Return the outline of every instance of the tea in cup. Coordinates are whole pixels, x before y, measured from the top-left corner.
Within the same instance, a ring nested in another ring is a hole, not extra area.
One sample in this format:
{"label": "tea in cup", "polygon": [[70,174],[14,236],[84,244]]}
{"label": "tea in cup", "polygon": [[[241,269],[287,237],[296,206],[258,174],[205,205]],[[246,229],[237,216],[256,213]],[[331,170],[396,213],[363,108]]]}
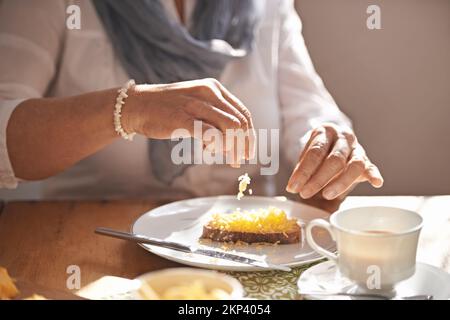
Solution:
{"label": "tea in cup", "polygon": [[[376,289],[388,292],[393,290],[395,284],[412,276],[415,272],[417,246],[420,232],[424,220],[418,213],[404,209],[387,207],[361,207],[344,210],[333,214],[328,221],[321,219],[312,220],[306,227],[306,239],[312,249],[336,263],[341,274],[356,283],[359,289],[372,290]],[[337,254],[320,247],[313,238],[312,231],[315,227],[324,228],[330,233],[337,246]]]}

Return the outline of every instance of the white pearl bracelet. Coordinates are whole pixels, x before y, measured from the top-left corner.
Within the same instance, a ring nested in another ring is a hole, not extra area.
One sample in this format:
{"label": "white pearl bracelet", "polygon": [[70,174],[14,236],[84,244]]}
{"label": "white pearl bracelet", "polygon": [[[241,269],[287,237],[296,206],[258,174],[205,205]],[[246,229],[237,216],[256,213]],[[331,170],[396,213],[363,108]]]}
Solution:
{"label": "white pearl bracelet", "polygon": [[136,85],[135,81],[131,79],[120,89],[118,91],[119,94],[116,99],[116,102],[114,110],[114,121],[115,131],[124,139],[130,141],[132,141],[134,137],[136,134],[135,132],[129,133],[125,132],[121,124],[121,119],[122,115],[121,114],[123,105],[126,104],[124,100],[128,97],[127,93],[130,88]]}

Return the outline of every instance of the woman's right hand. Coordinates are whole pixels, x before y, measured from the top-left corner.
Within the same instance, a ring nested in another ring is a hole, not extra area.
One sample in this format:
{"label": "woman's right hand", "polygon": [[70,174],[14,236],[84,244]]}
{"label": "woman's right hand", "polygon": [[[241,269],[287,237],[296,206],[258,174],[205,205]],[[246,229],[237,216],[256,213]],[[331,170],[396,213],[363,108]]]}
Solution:
{"label": "woman's right hand", "polygon": [[[248,134],[244,144],[244,150],[237,150],[239,144],[234,143],[233,155],[239,159],[249,159],[254,157],[254,149],[255,133],[250,112],[239,99],[232,94],[218,81],[214,79],[202,79],[190,81],[180,82],[170,84],[148,85],[137,85],[130,91],[123,110],[122,124],[126,132],[136,132],[149,138],[158,139],[170,139],[173,132],[178,129],[184,129],[189,133],[188,137],[199,138],[194,131],[194,121],[202,121],[202,133],[209,129],[218,130],[222,137],[224,142],[227,129],[241,129]],[[224,149],[215,151],[230,152],[228,143],[222,143]],[[203,141],[204,145],[208,145],[212,141]],[[234,165],[239,165],[234,160]]]}

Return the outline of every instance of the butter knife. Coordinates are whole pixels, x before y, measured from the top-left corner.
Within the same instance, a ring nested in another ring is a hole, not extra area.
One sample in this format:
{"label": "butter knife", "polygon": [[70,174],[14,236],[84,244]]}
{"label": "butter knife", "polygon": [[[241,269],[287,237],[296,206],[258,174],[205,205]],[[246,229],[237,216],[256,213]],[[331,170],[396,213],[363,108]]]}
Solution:
{"label": "butter knife", "polygon": [[102,227],[96,228],[94,233],[120,239],[133,241],[139,243],[147,244],[170,249],[182,252],[207,256],[214,258],[231,261],[254,266],[265,269],[278,270],[288,272],[292,269],[286,266],[273,264],[258,260],[239,255],[219,251],[213,250],[195,248],[174,242],[166,241],[141,235],[120,231]]}

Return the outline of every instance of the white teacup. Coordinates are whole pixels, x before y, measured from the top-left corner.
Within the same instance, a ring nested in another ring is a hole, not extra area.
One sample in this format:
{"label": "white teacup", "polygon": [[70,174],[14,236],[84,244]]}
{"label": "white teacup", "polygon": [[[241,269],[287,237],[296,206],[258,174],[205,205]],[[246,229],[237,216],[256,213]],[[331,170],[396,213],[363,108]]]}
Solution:
{"label": "white teacup", "polygon": [[[356,283],[360,289],[378,289],[384,291],[392,291],[395,284],[412,276],[415,272],[417,244],[423,220],[418,213],[400,208],[380,207],[361,207],[344,210],[333,214],[330,218],[330,222],[320,219],[313,220],[306,226],[306,238],[309,244],[315,251],[336,263],[341,274]],[[320,227],[328,230],[337,245],[338,254],[333,253],[319,246],[314,240],[312,233],[313,227]]]}

